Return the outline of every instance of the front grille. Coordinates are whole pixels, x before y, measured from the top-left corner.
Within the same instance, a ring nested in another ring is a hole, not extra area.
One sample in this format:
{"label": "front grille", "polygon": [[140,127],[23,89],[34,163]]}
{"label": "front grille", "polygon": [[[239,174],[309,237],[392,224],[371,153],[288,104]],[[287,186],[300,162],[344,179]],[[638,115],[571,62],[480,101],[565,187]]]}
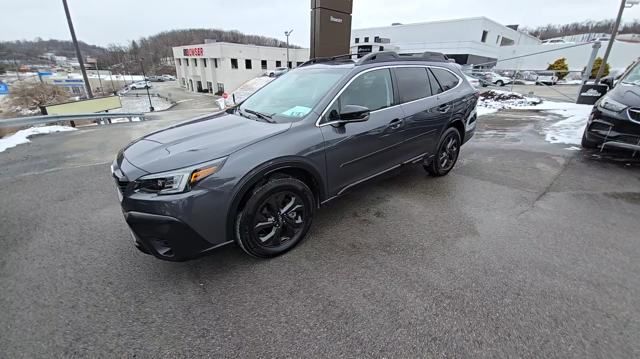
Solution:
{"label": "front grille", "polygon": [[639,122],[640,124],[640,108],[632,108],[634,109],[629,109],[628,112],[629,117],[632,121]]}

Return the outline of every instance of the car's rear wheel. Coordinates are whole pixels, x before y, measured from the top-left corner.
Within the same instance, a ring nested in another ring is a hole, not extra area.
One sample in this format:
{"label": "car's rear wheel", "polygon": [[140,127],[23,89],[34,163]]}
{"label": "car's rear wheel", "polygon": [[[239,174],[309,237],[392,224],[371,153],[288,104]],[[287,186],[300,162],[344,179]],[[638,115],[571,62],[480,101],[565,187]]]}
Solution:
{"label": "car's rear wheel", "polygon": [[505,84],[502,80],[498,80],[496,83],[496,85],[501,87],[505,85]]}
{"label": "car's rear wheel", "polygon": [[424,168],[430,175],[439,177],[447,175],[452,170],[458,160],[461,143],[461,137],[457,129],[452,127],[446,130],[442,137],[437,150],[435,158],[433,158],[429,164],[424,166]]}
{"label": "car's rear wheel", "polygon": [[274,257],[285,253],[290,250],[303,240],[311,225],[315,207],[315,201],[313,193],[305,183],[297,179],[289,177],[275,177],[253,190],[245,205],[236,218],[236,239],[240,247],[247,253],[253,256],[264,258]]}

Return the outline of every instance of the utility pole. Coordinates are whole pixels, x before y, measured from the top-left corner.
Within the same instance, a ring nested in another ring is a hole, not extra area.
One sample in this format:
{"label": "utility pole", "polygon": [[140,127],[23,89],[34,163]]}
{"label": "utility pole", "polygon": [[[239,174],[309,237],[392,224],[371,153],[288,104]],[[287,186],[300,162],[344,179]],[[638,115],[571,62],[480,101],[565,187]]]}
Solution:
{"label": "utility pole", "polygon": [[93,98],[93,95],[84,64],[84,63],[76,36],[71,17],[67,3],[67,0],[62,0],[67,20],[72,39],[75,49],[76,54],[85,85],[86,90],[88,98]]}
{"label": "utility pole", "polygon": [[640,3],[640,1],[636,0],[622,0],[621,3],[616,21],[609,41],[605,53],[602,64],[599,69],[598,73],[595,80],[595,84],[598,84],[602,77],[609,57],[619,29],[621,22],[623,13],[625,8],[629,8]]}
{"label": "utility pole", "polygon": [[287,39],[287,65],[286,67],[290,69],[291,68],[289,65],[290,62],[289,57],[289,37],[293,31],[293,29],[292,29],[288,31],[285,31],[285,35]]}
{"label": "utility pole", "polygon": [[154,112],[154,107],[153,107],[149,89],[146,78],[146,74],[145,74],[143,62],[144,58],[140,58],[140,63],[143,76],[143,81],[145,82],[145,86],[148,98],[149,104],[149,108],[150,112]]}

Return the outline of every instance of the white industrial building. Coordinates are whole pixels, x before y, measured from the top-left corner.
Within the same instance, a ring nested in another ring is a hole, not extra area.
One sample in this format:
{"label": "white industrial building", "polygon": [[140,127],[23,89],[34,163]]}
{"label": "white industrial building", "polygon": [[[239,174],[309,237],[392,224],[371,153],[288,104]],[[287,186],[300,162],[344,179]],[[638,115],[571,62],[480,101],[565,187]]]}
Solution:
{"label": "white industrial building", "polygon": [[[609,34],[593,34],[587,37],[571,37],[572,43],[544,44],[537,38],[517,30],[517,25],[505,26],[485,17],[470,18],[409,24],[396,24],[389,26],[359,29],[352,30],[351,39],[351,53],[361,55],[371,52],[390,50],[403,54],[414,54],[429,51],[442,52],[462,65],[469,65],[506,70],[544,70],[557,59],[565,57],[571,71],[582,71],[586,66],[592,51],[592,45],[589,41],[600,38],[608,38]],[[633,35],[628,35],[615,43],[608,62],[612,69],[623,69],[640,56],[640,43],[629,42],[634,39]],[[605,40],[597,56],[603,56],[607,45]]]}
{"label": "white industrial building", "polygon": [[485,17],[471,18],[450,20],[408,24],[396,24],[389,26],[359,29],[353,29],[351,37],[351,43],[352,53],[361,54],[389,49],[403,54],[420,53],[427,51],[442,52],[460,64],[480,64],[497,60],[501,48],[522,45],[537,45],[542,42],[537,38],[516,30],[517,26],[507,27]]}
{"label": "white industrial building", "polygon": [[254,78],[265,74],[270,70],[280,67],[286,67],[295,68],[309,59],[309,49],[289,49],[289,61],[287,65],[287,48],[281,48],[239,44],[220,42],[204,43],[206,44],[173,47],[173,55],[175,62],[177,78],[180,85],[189,91],[195,92],[216,93],[231,92],[247,81]]}

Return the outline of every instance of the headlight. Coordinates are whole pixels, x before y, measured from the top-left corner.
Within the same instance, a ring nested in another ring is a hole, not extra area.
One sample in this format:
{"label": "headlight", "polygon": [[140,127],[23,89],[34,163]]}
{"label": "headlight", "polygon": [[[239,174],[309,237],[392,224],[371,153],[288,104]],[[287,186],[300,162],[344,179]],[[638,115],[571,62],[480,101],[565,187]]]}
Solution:
{"label": "headlight", "polygon": [[135,181],[135,187],[136,191],[161,194],[173,194],[185,192],[198,182],[209,176],[213,175],[221,169],[226,159],[222,158],[214,161],[191,167],[173,171],[147,175],[142,177]]}
{"label": "headlight", "polygon": [[612,99],[606,96],[605,95],[600,102],[599,107],[600,107],[607,110],[615,112],[620,112],[626,109],[629,106],[627,106]]}

